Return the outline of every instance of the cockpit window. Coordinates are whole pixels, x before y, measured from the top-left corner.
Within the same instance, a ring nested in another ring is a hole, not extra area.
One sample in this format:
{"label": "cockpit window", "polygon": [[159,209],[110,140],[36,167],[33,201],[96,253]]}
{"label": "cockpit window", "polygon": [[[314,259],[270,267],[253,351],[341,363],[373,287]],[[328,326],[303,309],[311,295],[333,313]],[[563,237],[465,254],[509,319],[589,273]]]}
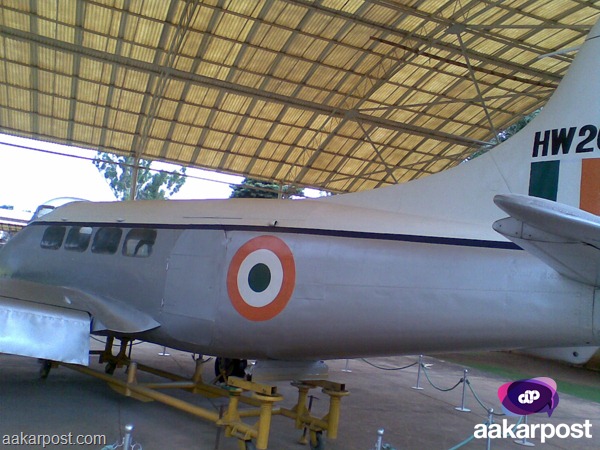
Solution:
{"label": "cockpit window", "polygon": [[122,234],[122,230],[120,228],[110,227],[102,227],[104,228],[99,228],[94,237],[92,247],[92,253],[109,254],[113,254],[117,251]]}
{"label": "cockpit window", "polygon": [[65,244],[65,249],[74,251],[83,252],[88,248],[91,239],[92,231],[92,227],[72,227],[68,232]]}
{"label": "cockpit window", "polygon": [[33,215],[31,221],[33,221],[40,218],[49,213],[53,211],[55,208],[54,206],[44,205],[40,205],[36,210]]}
{"label": "cockpit window", "polygon": [[49,226],[44,232],[41,243],[41,247],[47,249],[59,249],[62,244],[65,235],[66,229],[64,226]]}
{"label": "cockpit window", "polygon": [[137,257],[147,257],[151,255],[154,243],[155,243],[157,233],[156,230],[150,229],[131,229],[128,233],[123,244],[122,254],[126,256]]}

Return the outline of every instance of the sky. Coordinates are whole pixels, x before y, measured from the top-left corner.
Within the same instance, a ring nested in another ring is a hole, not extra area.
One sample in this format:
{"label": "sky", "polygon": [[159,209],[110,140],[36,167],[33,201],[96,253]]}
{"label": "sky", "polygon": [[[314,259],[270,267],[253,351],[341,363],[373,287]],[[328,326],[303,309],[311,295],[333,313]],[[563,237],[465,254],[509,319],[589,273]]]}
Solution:
{"label": "sky", "polygon": [[[0,133],[0,206],[14,206],[14,213],[7,214],[5,209],[0,209],[0,216],[28,219],[39,205],[60,197],[73,197],[93,201],[114,201],[115,198],[106,180],[91,161],[96,155],[96,151],[22,138]],[[229,198],[231,191],[230,184],[240,184],[245,177],[218,173],[211,171],[189,168],[186,171],[187,179],[179,192],[173,195],[171,199],[218,199]],[[165,170],[177,170],[179,166],[154,161],[151,168]],[[312,189],[303,189],[306,197],[319,197],[325,193]]]}
{"label": "sky", "polygon": [[[75,197],[93,201],[111,201],[115,198],[105,179],[91,161],[97,152],[0,134],[0,206],[6,205],[13,206],[16,211],[34,211],[37,206],[52,199],[62,197]],[[229,198],[231,191],[230,184],[240,183],[244,177],[221,174],[197,169],[187,169],[188,178],[179,192],[171,198],[176,199]],[[173,170],[179,167],[163,163],[154,163],[152,167],[165,170]],[[56,155],[47,152],[75,155],[79,157]],[[31,148],[44,150],[32,150]]]}

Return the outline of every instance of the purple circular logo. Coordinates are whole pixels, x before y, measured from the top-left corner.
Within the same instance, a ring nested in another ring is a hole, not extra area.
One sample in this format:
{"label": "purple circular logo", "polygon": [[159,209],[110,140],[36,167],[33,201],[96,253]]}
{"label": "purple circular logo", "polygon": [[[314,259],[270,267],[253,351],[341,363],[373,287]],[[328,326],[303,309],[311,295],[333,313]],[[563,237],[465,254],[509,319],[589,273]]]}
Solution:
{"label": "purple circular logo", "polygon": [[516,381],[504,384],[498,389],[498,396],[504,411],[507,415],[518,416],[528,415],[538,413],[546,412],[550,418],[559,401],[556,382],[552,379],[544,376],[536,378]]}

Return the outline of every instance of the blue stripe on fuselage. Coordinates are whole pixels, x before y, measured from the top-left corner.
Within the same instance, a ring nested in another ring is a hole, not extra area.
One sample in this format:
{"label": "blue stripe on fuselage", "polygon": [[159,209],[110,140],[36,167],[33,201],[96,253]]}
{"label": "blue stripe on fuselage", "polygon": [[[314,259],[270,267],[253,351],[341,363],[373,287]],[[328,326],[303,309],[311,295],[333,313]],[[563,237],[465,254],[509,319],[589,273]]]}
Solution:
{"label": "blue stripe on fuselage", "polygon": [[329,236],[353,238],[396,241],[458,246],[516,250],[523,250],[517,245],[508,241],[499,241],[463,238],[387,233],[341,230],[317,229],[298,228],[271,226],[209,224],[159,224],[137,223],[93,222],[51,222],[34,222],[28,226],[76,226],[99,227],[106,226],[122,228],[144,228],[180,230],[189,229],[202,230],[247,231],[255,232],[299,234]]}

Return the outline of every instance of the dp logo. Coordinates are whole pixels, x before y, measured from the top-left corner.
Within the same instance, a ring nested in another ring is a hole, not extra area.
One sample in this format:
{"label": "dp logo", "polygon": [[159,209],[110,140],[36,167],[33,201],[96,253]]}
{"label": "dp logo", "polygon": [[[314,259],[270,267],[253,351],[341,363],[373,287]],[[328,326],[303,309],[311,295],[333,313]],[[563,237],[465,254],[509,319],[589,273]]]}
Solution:
{"label": "dp logo", "polygon": [[538,390],[528,390],[518,396],[518,402],[521,404],[532,404],[534,401],[539,399],[541,394]]}
{"label": "dp logo", "polygon": [[556,382],[553,379],[545,377],[536,378],[516,381],[502,385],[498,390],[498,396],[504,411],[507,415],[517,415],[521,416],[526,415],[544,412],[550,417],[557,406],[559,401]]}

